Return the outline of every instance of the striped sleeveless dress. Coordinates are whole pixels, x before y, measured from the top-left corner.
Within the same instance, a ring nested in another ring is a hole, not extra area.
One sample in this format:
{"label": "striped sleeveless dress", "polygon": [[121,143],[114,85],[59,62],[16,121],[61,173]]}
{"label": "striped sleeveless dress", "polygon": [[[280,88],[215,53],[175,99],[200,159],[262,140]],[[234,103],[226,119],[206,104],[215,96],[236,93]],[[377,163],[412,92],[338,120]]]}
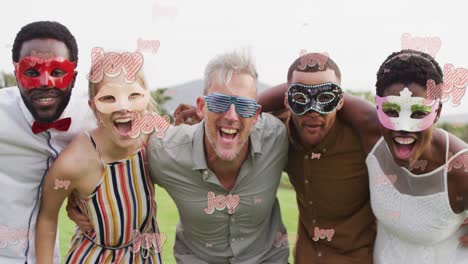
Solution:
{"label": "striped sleeveless dress", "polygon": [[[144,145],[137,153],[130,156],[126,160],[105,164],[102,159],[95,142],[89,133],[88,135],[103,164],[104,168],[103,176],[94,192],[87,198],[77,198],[77,202],[83,214],[88,216],[94,229],[86,234],[82,233],[78,227],[72,239],[72,246],[66,257],[66,263],[76,264],[105,263],[137,264],[144,263],[151,263],[158,264],[163,263],[159,252],[162,245],[161,241],[156,241],[160,245],[152,248],[141,244],[142,238],[148,238],[147,234],[159,234],[156,218],[156,204],[154,198],[154,188],[147,171]],[[138,239],[139,242],[132,243]]]}

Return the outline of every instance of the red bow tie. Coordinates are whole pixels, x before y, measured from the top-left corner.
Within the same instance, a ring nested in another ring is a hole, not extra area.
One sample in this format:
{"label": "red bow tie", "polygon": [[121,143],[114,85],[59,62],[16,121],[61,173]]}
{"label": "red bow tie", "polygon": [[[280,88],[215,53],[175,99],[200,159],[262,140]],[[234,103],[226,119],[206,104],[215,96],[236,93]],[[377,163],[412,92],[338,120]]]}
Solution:
{"label": "red bow tie", "polygon": [[71,124],[71,119],[72,118],[68,117],[56,121],[52,123],[44,123],[35,121],[32,126],[32,131],[35,135],[36,134],[46,131],[51,128],[53,128],[60,131],[67,131],[69,128]]}

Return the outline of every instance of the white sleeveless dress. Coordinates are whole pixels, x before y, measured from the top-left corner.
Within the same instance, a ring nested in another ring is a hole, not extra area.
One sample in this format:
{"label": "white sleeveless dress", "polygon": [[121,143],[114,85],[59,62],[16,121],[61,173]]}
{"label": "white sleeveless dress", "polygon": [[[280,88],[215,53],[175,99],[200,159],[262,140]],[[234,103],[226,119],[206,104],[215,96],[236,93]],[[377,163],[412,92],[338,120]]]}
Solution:
{"label": "white sleeveless dress", "polygon": [[[468,215],[468,211],[457,214],[452,211],[449,201],[447,186],[447,166],[442,166],[433,171],[420,175],[413,174],[405,168],[397,165],[385,141],[381,138],[367,157],[366,162],[368,169],[372,209],[377,219],[377,235],[374,250],[374,264],[455,264],[468,263],[468,248],[461,246],[458,240],[462,234],[468,234],[468,227],[460,227]],[[446,155],[447,164],[460,155],[468,151],[465,149],[457,153],[448,161],[448,153],[449,145],[448,134],[445,130],[447,146]]]}

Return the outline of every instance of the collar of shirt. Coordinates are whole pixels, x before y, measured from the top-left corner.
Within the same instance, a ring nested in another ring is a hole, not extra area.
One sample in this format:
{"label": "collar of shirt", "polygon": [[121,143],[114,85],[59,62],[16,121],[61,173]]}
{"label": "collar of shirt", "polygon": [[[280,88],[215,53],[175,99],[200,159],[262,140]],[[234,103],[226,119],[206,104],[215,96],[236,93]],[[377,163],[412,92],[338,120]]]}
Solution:
{"label": "collar of shirt", "polygon": [[32,127],[33,123],[36,121],[29,110],[26,106],[24,102],[22,97],[20,95],[19,100],[19,106],[24,117],[29,125]]}
{"label": "collar of shirt", "polygon": [[[21,111],[27,122],[30,126],[31,128],[33,124],[36,121],[29,110],[26,106],[24,102],[22,97],[20,95],[19,99],[20,103],[19,103]],[[69,103],[61,115],[57,120],[67,117],[71,117],[72,116],[66,113],[71,111],[69,111],[69,109],[70,101]],[[73,117],[72,119],[72,125],[73,123]]]}
{"label": "collar of shirt", "polygon": [[[82,111],[82,105],[86,103],[86,98],[76,94],[75,96],[72,95],[67,106],[63,112],[57,120],[68,117],[72,117],[72,122],[68,131],[74,134],[80,131],[88,131],[96,127],[96,120],[92,112],[86,104],[86,111]],[[18,88],[16,88],[18,92],[19,96],[16,98],[19,102],[19,107],[26,121],[29,125],[31,128],[33,124],[36,121],[29,110],[26,106],[21,96]],[[60,131],[53,129],[50,132],[54,134],[59,133],[64,134],[68,134],[67,131]]]}
{"label": "collar of shirt", "polygon": [[[205,170],[208,168],[206,162],[204,147],[204,134],[205,120],[199,123],[194,133],[193,142],[192,157],[194,157],[194,165],[193,170]],[[260,133],[262,133],[263,129],[263,121],[262,123],[260,117],[255,125],[255,129],[252,132],[249,137],[250,149],[250,153],[249,157],[255,160],[255,154],[262,154],[262,146],[260,141],[262,137]]]}

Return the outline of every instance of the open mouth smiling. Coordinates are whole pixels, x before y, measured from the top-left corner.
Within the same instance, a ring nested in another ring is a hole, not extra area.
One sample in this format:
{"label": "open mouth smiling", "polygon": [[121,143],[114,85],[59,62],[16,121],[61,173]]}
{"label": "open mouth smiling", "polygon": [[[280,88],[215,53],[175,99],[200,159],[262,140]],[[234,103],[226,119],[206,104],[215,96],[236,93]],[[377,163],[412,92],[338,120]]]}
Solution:
{"label": "open mouth smiling", "polygon": [[234,140],[237,137],[238,133],[239,130],[234,128],[220,127],[218,130],[218,132],[221,138],[226,141],[230,142]]}
{"label": "open mouth smiling", "polygon": [[120,117],[122,118],[118,118],[113,121],[113,124],[115,128],[121,136],[126,136],[130,133],[132,126],[132,121],[131,117]]}
{"label": "open mouth smiling", "polygon": [[413,137],[409,136],[397,136],[393,138],[394,151],[399,160],[406,160],[410,158],[413,154],[415,145],[417,140]]}

